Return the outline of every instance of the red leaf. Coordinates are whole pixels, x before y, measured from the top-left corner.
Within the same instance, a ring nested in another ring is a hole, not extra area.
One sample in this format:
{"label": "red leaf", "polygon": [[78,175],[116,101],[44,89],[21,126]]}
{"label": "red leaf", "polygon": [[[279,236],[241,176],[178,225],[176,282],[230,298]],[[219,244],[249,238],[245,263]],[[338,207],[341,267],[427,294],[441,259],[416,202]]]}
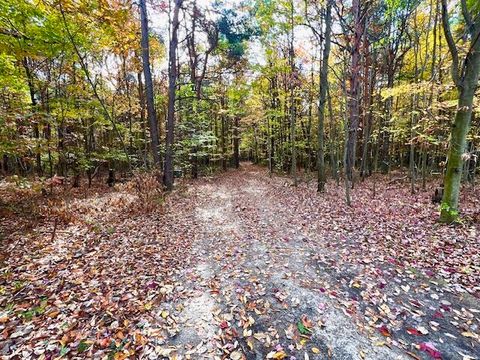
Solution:
{"label": "red leaf", "polygon": [[441,312],[437,310],[433,315],[434,318],[442,318],[444,317],[442,313]]}
{"label": "red leaf", "polygon": [[422,335],[417,329],[413,328],[408,328],[406,331],[411,335],[421,336]]}
{"label": "red leaf", "polygon": [[389,337],[391,336],[391,334],[389,330],[386,326],[387,325],[383,325],[378,329],[380,333],[384,336]]}
{"label": "red leaf", "polygon": [[428,342],[424,343],[421,343],[420,346],[420,350],[427,352],[432,358],[437,359],[441,359],[442,357],[440,353],[435,347],[432,343]]}
{"label": "red leaf", "polygon": [[224,320],[220,323],[220,328],[223,329],[225,329],[229,327],[228,322]]}

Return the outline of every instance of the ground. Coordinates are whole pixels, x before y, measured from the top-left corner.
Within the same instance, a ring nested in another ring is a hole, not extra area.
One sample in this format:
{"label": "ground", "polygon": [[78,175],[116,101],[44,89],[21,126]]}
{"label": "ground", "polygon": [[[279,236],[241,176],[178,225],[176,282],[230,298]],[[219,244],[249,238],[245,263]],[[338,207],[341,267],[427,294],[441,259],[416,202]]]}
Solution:
{"label": "ground", "polygon": [[[342,188],[330,183],[325,194],[316,194],[314,183],[303,183],[296,189],[286,177],[270,177],[264,168],[243,164],[241,169],[179,185],[165,200],[145,178],[114,188],[75,194],[62,202],[38,200],[36,212],[23,217],[27,203],[4,200],[9,206],[2,216],[2,258],[0,287],[0,355],[6,358],[64,358],[281,359],[475,359],[480,355],[480,313],[479,296],[480,252],[478,215],[479,197],[463,199],[467,221],[457,228],[436,224],[437,208],[430,203],[428,191],[410,195],[408,185],[385,180],[362,183],[355,188],[353,207],[344,205]],[[33,226],[28,217],[36,218]]]}

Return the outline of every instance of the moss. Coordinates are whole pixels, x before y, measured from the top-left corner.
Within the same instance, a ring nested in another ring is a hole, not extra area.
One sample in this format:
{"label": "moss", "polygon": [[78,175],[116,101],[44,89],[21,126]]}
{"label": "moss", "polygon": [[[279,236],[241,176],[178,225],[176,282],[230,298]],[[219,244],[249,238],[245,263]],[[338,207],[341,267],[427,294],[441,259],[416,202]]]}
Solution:
{"label": "moss", "polygon": [[456,209],[452,207],[447,203],[446,202],[442,202],[440,209],[440,222],[445,223],[456,223],[460,222],[459,211]]}

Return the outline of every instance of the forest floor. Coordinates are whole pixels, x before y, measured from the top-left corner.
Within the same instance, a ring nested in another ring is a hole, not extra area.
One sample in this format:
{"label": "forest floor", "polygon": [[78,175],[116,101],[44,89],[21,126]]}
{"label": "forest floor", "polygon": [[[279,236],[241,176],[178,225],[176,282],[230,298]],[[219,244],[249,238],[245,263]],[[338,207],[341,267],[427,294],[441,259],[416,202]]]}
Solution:
{"label": "forest floor", "polygon": [[32,196],[33,191],[1,188],[0,329],[0,355],[4,358],[77,358],[266,359],[476,359],[480,353],[480,193],[469,189],[462,199],[466,221],[456,228],[436,224],[437,207],[430,203],[431,190],[410,195],[408,185],[377,178],[373,195],[373,178],[356,186],[352,208],[344,204],[342,188],[329,184],[325,194],[316,194],[314,183],[302,183],[296,188],[290,186],[290,179],[278,176],[269,178],[265,169],[244,163],[241,169],[181,184],[165,199],[147,181],[118,185],[113,189],[99,186],[86,192],[59,193],[48,200]]}

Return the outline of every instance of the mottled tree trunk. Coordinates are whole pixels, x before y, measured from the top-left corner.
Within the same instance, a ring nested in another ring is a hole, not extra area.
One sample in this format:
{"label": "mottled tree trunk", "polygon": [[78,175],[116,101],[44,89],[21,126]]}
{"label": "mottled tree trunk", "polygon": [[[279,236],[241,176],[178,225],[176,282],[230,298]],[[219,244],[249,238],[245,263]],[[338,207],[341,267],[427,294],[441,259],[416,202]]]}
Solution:
{"label": "mottled tree trunk", "polygon": [[[457,110],[454,122],[452,128],[448,156],[447,168],[444,180],[444,192],[441,209],[440,221],[449,223],[455,221],[458,217],[458,205],[462,172],[463,161],[462,156],[465,150],[466,138],[470,127],[473,99],[475,88],[472,81],[468,81],[472,84],[464,87],[460,90]],[[480,68],[480,56],[477,56],[477,73],[476,78],[478,82],[478,68]],[[475,79],[475,74],[472,74],[472,80]]]}
{"label": "mottled tree trunk", "polygon": [[447,0],[442,0],[442,24],[449,49],[452,55],[452,78],[457,86],[459,97],[456,115],[452,126],[448,156],[446,173],[444,179],[444,192],[441,206],[440,221],[448,223],[456,221],[459,215],[458,205],[462,173],[463,158],[462,157],[465,150],[466,139],[470,126],[472,114],[473,100],[480,74],[480,16],[473,17],[469,12],[466,2],[462,1],[462,11],[464,19],[471,37],[470,47],[463,62],[463,64],[459,69],[459,56],[456,44],[451,33],[448,18]]}

